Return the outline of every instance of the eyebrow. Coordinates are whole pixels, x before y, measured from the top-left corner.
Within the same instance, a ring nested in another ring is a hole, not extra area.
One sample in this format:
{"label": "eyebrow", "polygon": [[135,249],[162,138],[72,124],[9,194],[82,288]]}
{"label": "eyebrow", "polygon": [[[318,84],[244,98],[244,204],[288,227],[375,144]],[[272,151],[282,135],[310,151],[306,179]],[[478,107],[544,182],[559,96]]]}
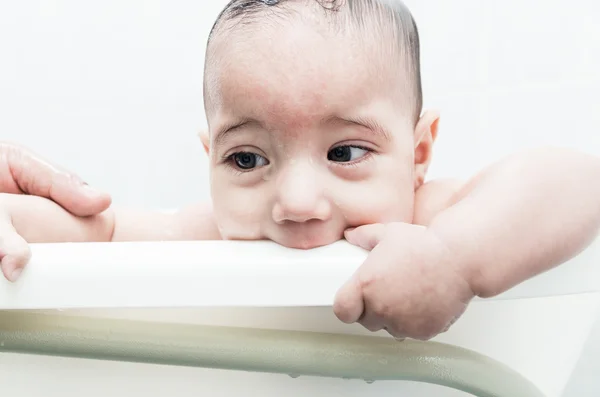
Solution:
{"label": "eyebrow", "polygon": [[249,118],[245,118],[228,124],[221,128],[220,128],[215,137],[215,146],[219,146],[225,143],[228,136],[235,132],[240,128],[249,124],[259,123],[257,120]]}
{"label": "eyebrow", "polygon": [[388,129],[384,128],[378,121],[371,117],[360,116],[354,117],[345,117],[333,116],[326,121],[332,122],[336,121],[351,124],[356,125],[367,128],[371,132],[388,142],[392,140],[392,137]]}
{"label": "eyebrow", "polygon": [[[361,116],[355,117],[348,117],[332,116],[324,120],[327,122],[340,122],[359,126],[365,128],[387,142],[391,142],[392,138],[390,132],[379,123],[374,118]],[[223,145],[227,139],[227,137],[241,128],[250,124],[262,125],[258,120],[251,118],[244,118],[226,125],[220,129],[215,137],[215,146]]]}

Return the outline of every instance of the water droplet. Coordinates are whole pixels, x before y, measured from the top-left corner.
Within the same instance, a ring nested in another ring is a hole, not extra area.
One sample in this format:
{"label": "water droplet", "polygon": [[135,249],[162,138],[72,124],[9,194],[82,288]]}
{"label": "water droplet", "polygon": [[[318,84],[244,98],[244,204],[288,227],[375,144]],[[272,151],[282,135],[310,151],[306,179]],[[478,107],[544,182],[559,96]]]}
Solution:
{"label": "water droplet", "polygon": [[299,377],[301,375],[295,374],[288,374],[288,376],[295,379]]}
{"label": "water droplet", "polygon": [[0,347],[4,347],[5,343],[3,340],[1,343],[0,341]]}
{"label": "water droplet", "polygon": [[373,384],[375,381],[371,379],[365,379],[364,381],[368,384]]}

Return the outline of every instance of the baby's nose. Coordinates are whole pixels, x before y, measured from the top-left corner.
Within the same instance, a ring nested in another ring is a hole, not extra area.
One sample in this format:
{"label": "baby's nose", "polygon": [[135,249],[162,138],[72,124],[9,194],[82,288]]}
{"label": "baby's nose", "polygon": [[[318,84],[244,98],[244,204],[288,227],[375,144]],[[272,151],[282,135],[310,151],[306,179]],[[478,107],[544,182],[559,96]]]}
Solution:
{"label": "baby's nose", "polygon": [[312,203],[306,202],[290,202],[288,201],[284,202],[278,201],[273,209],[273,218],[276,223],[283,223],[287,221],[300,223],[312,220],[319,220],[324,221],[330,218],[330,211],[328,203],[324,200],[320,200],[317,202]]}
{"label": "baby's nose", "polygon": [[332,209],[330,204],[324,193],[324,189],[319,180],[318,172],[310,167],[295,167],[295,170],[288,172],[279,179],[277,187],[277,198],[272,213],[273,220],[277,223],[282,223],[286,221],[299,222],[306,222],[312,220],[328,220],[331,216]]}

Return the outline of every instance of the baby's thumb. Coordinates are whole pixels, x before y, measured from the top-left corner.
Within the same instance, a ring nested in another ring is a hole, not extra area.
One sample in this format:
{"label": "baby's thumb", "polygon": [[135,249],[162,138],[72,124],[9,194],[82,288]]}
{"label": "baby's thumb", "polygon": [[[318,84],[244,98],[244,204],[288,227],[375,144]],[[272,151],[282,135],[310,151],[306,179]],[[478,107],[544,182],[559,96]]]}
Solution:
{"label": "baby's thumb", "polygon": [[345,231],[345,237],[348,242],[364,249],[370,251],[378,245],[385,235],[386,227],[384,224],[372,224],[358,227],[357,228]]}
{"label": "baby's thumb", "polygon": [[336,293],[333,309],[334,313],[339,320],[345,323],[350,324],[358,321],[362,315],[364,308],[364,304],[361,287],[357,276],[355,275]]}
{"label": "baby's thumb", "polygon": [[21,274],[22,270],[29,260],[31,256],[31,251],[26,241],[17,233],[9,219],[8,220],[2,219],[0,222],[0,266],[5,277],[11,282],[15,282]]}

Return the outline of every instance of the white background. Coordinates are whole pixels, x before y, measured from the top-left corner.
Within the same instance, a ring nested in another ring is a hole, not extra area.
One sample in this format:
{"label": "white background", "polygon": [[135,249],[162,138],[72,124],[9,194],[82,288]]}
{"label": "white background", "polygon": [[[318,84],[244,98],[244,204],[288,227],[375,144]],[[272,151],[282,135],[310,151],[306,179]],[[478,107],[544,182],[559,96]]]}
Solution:
{"label": "white background", "polygon": [[[205,44],[209,29],[225,1],[85,1],[42,1],[0,2],[0,139],[21,142],[39,153],[79,173],[89,183],[113,193],[115,204],[171,208],[208,198],[207,163],[196,133],[205,126],[202,102],[202,75]],[[483,166],[519,148],[544,144],[567,145],[600,155],[600,5],[596,1],[520,0],[408,0],[420,28],[425,106],[442,110],[441,133],[436,147],[430,177],[447,176],[467,177]],[[600,396],[600,382],[592,371],[600,369],[600,343],[591,343],[567,391],[567,396]]]}

